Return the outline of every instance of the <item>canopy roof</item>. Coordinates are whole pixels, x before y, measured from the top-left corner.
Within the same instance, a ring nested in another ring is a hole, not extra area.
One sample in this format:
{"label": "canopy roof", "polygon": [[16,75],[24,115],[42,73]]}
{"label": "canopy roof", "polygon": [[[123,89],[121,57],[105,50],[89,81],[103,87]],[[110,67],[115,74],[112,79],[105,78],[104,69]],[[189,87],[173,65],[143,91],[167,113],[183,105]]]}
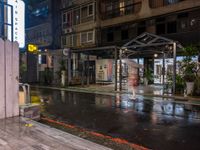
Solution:
{"label": "canopy roof", "polygon": [[133,55],[142,55],[143,57],[152,55],[155,53],[164,53],[172,52],[172,44],[175,43],[176,43],[178,48],[183,48],[181,44],[178,42],[164,37],[149,33],[146,32],[142,34],[133,39],[124,45],[123,45],[121,49],[122,49],[124,55],[128,56]]}

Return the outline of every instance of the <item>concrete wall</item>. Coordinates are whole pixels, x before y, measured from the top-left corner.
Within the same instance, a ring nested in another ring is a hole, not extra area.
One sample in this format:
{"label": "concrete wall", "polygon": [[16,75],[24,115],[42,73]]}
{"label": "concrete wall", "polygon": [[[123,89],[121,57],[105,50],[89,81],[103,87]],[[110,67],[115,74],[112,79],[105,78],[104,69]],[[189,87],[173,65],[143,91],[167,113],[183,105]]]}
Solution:
{"label": "concrete wall", "polygon": [[9,41],[3,41],[1,38],[0,41],[0,88],[0,119],[17,116],[19,115],[19,105],[18,101],[19,85],[19,47],[17,43],[15,42],[13,43]]}

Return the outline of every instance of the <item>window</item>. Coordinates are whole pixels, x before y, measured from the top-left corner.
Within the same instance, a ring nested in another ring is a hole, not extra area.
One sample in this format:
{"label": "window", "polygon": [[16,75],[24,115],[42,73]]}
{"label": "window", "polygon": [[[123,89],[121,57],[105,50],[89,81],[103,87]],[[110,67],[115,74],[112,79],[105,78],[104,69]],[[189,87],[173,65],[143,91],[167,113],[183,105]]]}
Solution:
{"label": "window", "polygon": [[167,25],[167,33],[176,33],[177,31],[177,26],[176,21],[172,21],[174,22],[168,22]]}
{"label": "window", "polygon": [[73,24],[75,25],[80,24],[80,9],[76,9],[78,10],[74,10],[73,15]]}
{"label": "window", "polygon": [[188,13],[186,12],[187,13],[182,13],[178,14],[178,16],[176,17],[181,18],[188,18]]}
{"label": "window", "polygon": [[66,45],[66,36],[63,36],[62,39],[62,44],[63,46]]}
{"label": "window", "polygon": [[47,59],[46,55],[39,55],[39,60],[38,58],[39,64],[46,64],[47,63]]}
{"label": "window", "polygon": [[160,35],[161,34],[165,34],[165,24],[164,23],[162,24],[157,24],[156,27],[156,34]]}
{"label": "window", "polygon": [[70,35],[69,38],[69,42],[68,45],[67,43],[68,47],[73,47],[74,45],[74,37],[75,39],[74,35]]}
{"label": "window", "polygon": [[82,6],[81,13],[83,18],[88,16],[87,11],[87,6],[83,7]]}
{"label": "window", "polygon": [[87,43],[95,41],[94,40],[94,31],[87,31],[89,32],[85,32],[81,33],[81,43]]}
{"label": "window", "polygon": [[139,23],[138,26],[138,35],[139,35],[145,32],[146,30],[146,21],[143,21]]}
{"label": "window", "polygon": [[107,42],[113,42],[114,40],[114,33],[113,28],[109,28],[107,31]]}
{"label": "window", "polygon": [[152,8],[156,8],[165,6],[170,5],[172,5],[178,3],[182,1],[186,1],[184,0],[149,0],[150,6]]}
{"label": "window", "polygon": [[107,12],[112,11],[113,5],[112,7],[112,3],[108,3],[106,6],[106,10]]}
{"label": "window", "polygon": [[184,30],[188,28],[188,13],[180,13],[180,15],[179,13],[177,17],[178,19],[178,26],[179,24],[178,30],[184,31]]}
{"label": "window", "polygon": [[134,12],[134,8],[133,1],[131,0],[127,0],[129,1],[125,1],[125,7],[126,5],[125,9],[125,13],[126,15],[130,14]]}
{"label": "window", "polygon": [[71,6],[72,4],[72,0],[62,0],[62,3],[61,8],[65,8]]}
{"label": "window", "polygon": [[181,25],[179,25],[181,30],[182,30],[186,29],[188,25],[187,24],[187,20],[181,20],[179,24]]}
{"label": "window", "polygon": [[93,31],[87,33],[88,35],[88,42],[92,42],[93,40]]}
{"label": "window", "polygon": [[83,33],[81,33],[81,43],[87,43],[87,32]]}
{"label": "window", "polygon": [[63,17],[63,23],[66,23],[66,14],[64,12]]}
{"label": "window", "polygon": [[94,15],[93,14],[93,4],[91,5],[89,5],[88,16]]}
{"label": "window", "polygon": [[190,26],[192,27],[196,27],[198,24],[197,20],[195,19],[197,18],[192,18],[190,21]]}
{"label": "window", "polygon": [[69,12],[65,12],[63,15],[63,28],[67,28],[71,26],[72,26],[72,12],[71,11]]}
{"label": "window", "polygon": [[165,34],[166,29],[164,28],[166,28],[165,24],[165,20],[167,20],[163,17],[161,18],[156,19],[156,34],[160,35],[161,34]]}
{"label": "window", "polygon": [[87,17],[95,15],[94,14],[94,5],[92,4],[85,6],[81,8],[81,12],[82,16],[81,14],[82,18],[87,18]]}
{"label": "window", "polygon": [[166,0],[163,2],[167,5],[178,3],[178,2],[182,0]]}
{"label": "window", "polygon": [[138,35],[139,35],[145,32],[146,31],[146,27],[142,26],[139,26],[138,29]]}
{"label": "window", "polygon": [[123,29],[121,32],[121,40],[125,40],[129,39],[129,34],[128,29],[123,30],[125,29]]}
{"label": "window", "polygon": [[77,42],[76,38],[77,38],[76,34],[69,34],[66,36],[62,37],[62,46],[65,47],[69,47],[67,48],[72,47],[76,46],[76,40]]}
{"label": "window", "polygon": [[122,2],[124,1],[120,2],[119,7],[120,5],[120,14],[123,15],[124,15],[125,9],[124,2]]}

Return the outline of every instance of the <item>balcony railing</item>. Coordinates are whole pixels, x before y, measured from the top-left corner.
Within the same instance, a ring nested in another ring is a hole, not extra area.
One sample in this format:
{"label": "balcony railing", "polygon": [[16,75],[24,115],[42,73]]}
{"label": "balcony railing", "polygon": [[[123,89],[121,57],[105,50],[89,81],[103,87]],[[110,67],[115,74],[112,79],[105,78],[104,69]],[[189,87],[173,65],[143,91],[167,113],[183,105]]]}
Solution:
{"label": "balcony railing", "polygon": [[164,6],[176,4],[183,1],[187,1],[185,0],[149,0],[150,7],[153,8],[163,7]]}
{"label": "balcony railing", "polygon": [[119,7],[119,8],[107,11],[104,12],[102,16],[102,19],[106,20],[107,19],[118,17],[126,15],[133,14],[139,12],[141,8],[142,2],[138,2],[130,5],[127,5],[123,7]]}

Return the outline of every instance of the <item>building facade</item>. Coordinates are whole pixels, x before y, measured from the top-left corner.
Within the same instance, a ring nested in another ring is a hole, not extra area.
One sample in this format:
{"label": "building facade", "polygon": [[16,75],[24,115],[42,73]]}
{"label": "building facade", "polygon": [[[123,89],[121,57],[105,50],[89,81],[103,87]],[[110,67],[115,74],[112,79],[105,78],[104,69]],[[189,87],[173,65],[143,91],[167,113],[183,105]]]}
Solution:
{"label": "building facade", "polygon": [[[62,32],[61,47],[64,49],[78,49],[96,47],[98,46],[98,33],[99,27],[97,15],[98,13],[97,4],[96,0],[62,0],[61,7],[61,22]],[[80,62],[81,58],[86,57],[86,56],[79,53],[71,53],[70,51],[70,56],[69,56],[71,61],[68,61],[68,70],[72,70],[73,71],[68,73],[68,81],[72,84],[76,84],[81,82],[81,79],[79,78],[81,74],[78,70],[82,69],[86,67],[86,64],[82,65],[85,62]],[[94,82],[94,73],[91,74],[93,74],[91,78]],[[93,62],[91,62],[91,68],[94,68]]]}
{"label": "building facade", "polygon": [[199,21],[200,17],[198,14],[200,13],[200,1],[190,0],[121,0],[117,1],[113,0],[109,1],[105,0],[101,2],[101,24],[102,32],[101,31],[102,38],[102,45],[106,45],[112,43],[119,43],[119,45],[125,43],[129,40],[144,32],[148,32],[170,38],[179,41],[184,44],[192,43],[198,43],[200,38],[200,25]]}
{"label": "building facade", "polygon": [[[40,52],[45,52],[51,50],[59,49],[60,47],[60,32],[61,28],[60,23],[60,10],[59,0],[44,0],[46,1],[40,0],[36,0],[38,1],[27,1],[26,10],[26,45],[31,44],[37,45],[39,53]],[[53,67],[53,65],[51,62],[51,57],[53,56],[49,56],[46,52],[46,54],[37,54],[27,53],[27,82],[45,82],[45,75],[46,67],[47,69],[52,71]]]}
{"label": "building facade", "polygon": [[76,48],[91,47],[95,47],[96,45],[97,37],[96,39],[97,32],[96,13],[96,1],[92,0],[86,0],[82,1],[74,0],[62,0],[61,10],[62,20],[61,27],[62,25],[62,40],[61,45],[62,43],[62,48]]}
{"label": "building facade", "polygon": [[52,5],[52,1],[48,0],[47,0],[27,6],[28,10],[27,11],[28,15],[27,15],[26,30],[26,44],[31,43],[36,45],[40,48],[45,48],[51,46],[53,40],[52,27]]}
{"label": "building facade", "polygon": [[[166,37],[179,42],[183,45],[196,44],[200,43],[200,18],[198,14],[200,13],[200,1],[192,0],[69,0],[53,1],[47,0],[37,4],[35,8],[42,8],[40,9],[33,9],[32,13],[40,16],[40,10],[44,10],[42,14],[45,14],[44,6],[48,3],[51,12],[46,19],[42,18],[42,24],[36,23],[38,24],[27,29],[27,35],[30,40],[44,49],[61,49],[56,53],[52,53],[48,56],[48,51],[44,57],[46,61],[42,61],[45,65],[40,65],[43,71],[47,68],[52,67],[54,70],[54,75],[60,71],[59,63],[65,61],[65,67],[67,70],[67,78],[69,84],[80,84],[81,82],[94,83],[96,82],[98,76],[102,76],[97,74],[97,66],[103,66],[96,63],[102,62],[96,60],[98,59],[108,59],[101,63],[106,67],[105,62],[111,62],[109,59],[113,60],[115,56],[114,51],[103,50],[99,52],[87,51],[88,49],[92,49],[114,45],[120,47],[132,39],[145,32],[147,32]],[[150,56],[147,58],[142,58],[138,60],[139,63],[157,72],[162,72],[162,68],[156,64],[162,62],[162,60],[154,60],[154,56]],[[171,60],[169,60],[169,69],[172,68],[171,64]],[[63,49],[65,54],[61,54]],[[43,58],[37,58],[39,60],[43,60]],[[55,77],[59,80],[60,76]],[[119,51],[117,55],[119,59]]]}
{"label": "building facade", "polygon": [[[72,79],[74,70],[82,70],[76,62],[80,61],[85,53],[85,50],[94,47],[102,47],[114,45],[119,46],[123,45],[132,39],[145,32],[147,32],[162,36],[179,42],[183,45],[194,44],[200,44],[200,1],[192,0],[83,0],[62,0],[61,17],[62,34],[61,47],[73,49],[73,53],[77,50],[80,52],[71,54],[72,69]],[[162,62],[162,60],[157,60],[153,58],[155,56],[149,56],[146,58],[142,58],[138,61],[146,67],[152,69],[152,73],[159,72],[162,74],[162,66],[156,64]],[[89,67],[90,68],[98,65],[96,60],[91,60],[88,58],[84,58],[89,60]],[[113,55],[113,53],[105,53],[105,55],[101,55],[93,54],[95,55],[94,59],[102,58],[106,55]],[[168,60],[168,72],[172,71],[171,60]],[[88,57],[93,53],[89,52]],[[96,74],[96,69],[94,69],[94,74]],[[87,71],[83,75],[88,75]],[[157,83],[161,83],[160,78]],[[156,67],[158,71],[154,71]],[[91,67],[90,64],[95,64]]]}
{"label": "building facade", "polygon": [[100,46],[107,45],[121,45],[144,32],[148,32],[159,35],[167,37],[185,43],[190,42],[198,43],[199,38],[199,20],[200,2],[195,0],[100,0],[86,0],[82,1],[78,0],[62,0],[61,16],[62,32],[62,43],[61,41],[62,48],[79,48]]}
{"label": "building facade", "polygon": [[[119,1],[113,0],[109,1],[105,0],[101,2],[101,46],[110,45],[116,45],[121,46],[129,41],[134,38],[145,32],[153,33],[154,34],[171,39],[175,41],[179,41],[184,47],[191,44],[200,45],[200,16],[197,14],[200,14],[200,1],[190,0],[117,0]],[[152,80],[152,83],[157,83],[159,84],[164,82],[162,76],[166,77],[163,72],[163,68],[165,68],[165,74],[173,74],[173,64],[172,66],[173,59],[170,59],[171,56],[163,62],[163,58],[154,58],[154,55],[149,55],[144,57],[139,60],[146,70],[151,70],[152,74],[154,74],[154,80]],[[141,76],[145,72],[140,72]],[[182,58],[178,58],[179,60]]]}

